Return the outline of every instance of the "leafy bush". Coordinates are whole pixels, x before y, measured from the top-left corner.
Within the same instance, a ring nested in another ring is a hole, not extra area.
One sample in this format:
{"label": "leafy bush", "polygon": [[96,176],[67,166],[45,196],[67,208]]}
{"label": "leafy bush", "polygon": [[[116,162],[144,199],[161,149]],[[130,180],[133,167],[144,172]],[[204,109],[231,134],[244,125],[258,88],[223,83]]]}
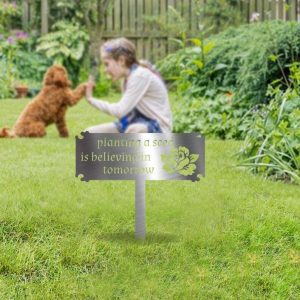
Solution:
{"label": "leafy bush", "polygon": [[[209,41],[213,46],[205,58],[204,67],[188,77],[189,87],[186,91],[196,97],[207,96],[211,98],[216,96],[218,93],[233,92],[236,100],[241,101],[251,106],[255,104],[267,101],[266,94],[268,84],[279,78],[283,78],[283,84],[286,85],[285,79],[290,74],[287,65],[300,59],[300,24],[293,22],[271,21],[269,22],[257,23],[249,25],[243,25],[237,28],[230,28],[223,32],[209,38]],[[180,80],[180,71],[185,64],[184,60],[188,53],[188,50],[180,50],[180,52],[170,55],[158,64],[160,70],[163,76],[167,78],[175,78],[175,84],[183,84]],[[201,52],[197,56],[192,59],[201,59]]]}
{"label": "leafy bush", "polygon": [[7,61],[6,60],[2,58],[1,60],[0,58],[0,99],[2,99],[9,98],[13,96],[13,91],[12,87],[13,81],[13,73],[12,75],[13,70],[11,70],[9,65]]}
{"label": "leafy bush", "polygon": [[268,93],[273,98],[269,105],[264,105],[257,115],[254,123],[251,127],[247,135],[244,145],[238,156],[243,160],[240,165],[248,167],[254,173],[262,174],[267,177],[292,181],[300,183],[300,73],[299,64],[294,63],[291,69],[291,74],[289,78],[290,86],[287,90],[283,91],[280,86],[274,88],[270,87]]}
{"label": "leafy bush", "polygon": [[15,81],[18,76],[18,71],[14,63],[17,50],[18,46],[13,36],[9,36],[7,39],[2,35],[0,38],[0,67],[1,65],[0,72],[0,99],[8,98],[13,96],[14,92],[13,85]]}
{"label": "leafy bush", "polygon": [[0,32],[3,32],[5,28],[6,28],[9,26],[10,20],[14,17],[20,16],[21,15],[21,11],[19,7],[15,4],[17,3],[10,3],[6,1],[1,3],[0,4]]}
{"label": "leafy bush", "polygon": [[228,93],[229,94],[218,95],[215,99],[199,98],[195,98],[189,101],[188,100],[183,103],[176,103],[174,111],[174,132],[199,132],[207,136],[224,139],[240,139],[244,137],[245,133],[253,121],[252,118],[252,111],[256,109],[256,107],[250,110],[246,107],[240,107],[233,102],[232,94]]}
{"label": "leafy bush", "polygon": [[[215,46],[208,57],[206,65],[207,69],[205,73],[207,80],[200,80],[199,83],[204,83],[208,90],[216,90],[220,87],[236,90],[236,98],[242,101],[255,103],[263,103],[266,99],[266,94],[268,85],[278,78],[284,78],[288,77],[289,71],[287,65],[300,59],[300,24],[293,22],[273,21],[242,26],[236,29],[230,29],[214,38]],[[216,64],[222,64],[226,67],[214,72]]]}
{"label": "leafy bush", "polygon": [[17,45],[18,45],[16,53],[14,60],[14,63],[19,73],[19,80],[26,81],[32,83],[36,86],[38,82],[40,85],[44,74],[48,68],[53,62],[43,54],[35,52],[38,36],[33,34],[29,35],[23,32],[17,31],[16,35],[23,38],[17,39]]}
{"label": "leafy bush", "polygon": [[[198,78],[203,74],[203,70],[205,66],[206,57],[211,50],[215,45],[211,42],[205,43],[198,39],[194,38],[192,39],[187,39],[183,41],[178,41],[182,43],[181,44],[182,49],[181,49],[174,53],[170,54],[162,61],[158,62],[158,68],[161,73],[166,81],[175,81],[175,85],[177,88],[177,92],[182,95],[192,97],[197,96],[203,92],[203,87],[199,86],[198,87],[194,86],[194,78]],[[191,43],[195,46],[191,47],[186,47],[185,45]]]}
{"label": "leafy bush", "polygon": [[[93,93],[94,97],[100,97],[107,96],[112,89],[113,87],[113,83],[105,74],[103,64],[99,66],[98,74],[99,74],[98,78],[96,78],[95,87]],[[87,82],[90,74],[89,69],[91,68],[85,67],[87,68],[82,68],[80,72],[80,82]]]}
{"label": "leafy bush", "polygon": [[51,61],[49,60],[44,56],[36,52],[18,51],[16,55],[16,59],[15,64],[17,68],[19,71],[19,79],[29,81],[33,83],[40,82],[42,81],[44,73],[46,72],[48,68],[51,64]]}
{"label": "leafy bush", "polygon": [[51,61],[41,54],[34,52],[35,42],[35,37],[30,36],[25,32],[16,30],[10,33],[8,37],[3,36],[0,40],[0,61],[1,65],[0,84],[0,98],[8,98],[13,96],[14,92],[14,84],[21,81],[29,86],[30,90],[32,88],[36,90],[40,88],[44,73],[51,64]]}
{"label": "leafy bush", "polygon": [[[258,109],[259,105],[270,101],[271,95],[266,93],[268,85],[276,80],[280,83],[282,91],[290,88],[290,83],[288,79],[290,72],[288,65],[295,61],[300,59],[300,25],[293,22],[272,21],[264,23],[248,25],[229,29],[223,33],[214,36],[205,43],[198,40],[200,47],[188,47],[170,55],[163,61],[158,64],[159,69],[165,78],[173,81],[181,100],[177,105],[174,118],[174,131],[179,132],[199,131],[204,134],[226,139],[230,138],[243,139],[252,121],[254,111]],[[226,95],[234,95],[228,98]]]}
{"label": "leafy bush", "polygon": [[101,68],[99,79],[96,81],[94,90],[93,94],[94,92],[95,97],[98,97],[107,96],[111,90],[112,86],[112,81],[105,76],[102,69]]}
{"label": "leafy bush", "polygon": [[62,64],[68,69],[69,75],[74,85],[78,84],[81,63],[82,63],[86,49],[87,43],[89,38],[86,32],[77,24],[71,24],[66,22],[60,21],[53,25],[54,32],[49,33],[43,36],[39,40],[39,44],[37,50],[45,53],[47,57],[56,63]]}

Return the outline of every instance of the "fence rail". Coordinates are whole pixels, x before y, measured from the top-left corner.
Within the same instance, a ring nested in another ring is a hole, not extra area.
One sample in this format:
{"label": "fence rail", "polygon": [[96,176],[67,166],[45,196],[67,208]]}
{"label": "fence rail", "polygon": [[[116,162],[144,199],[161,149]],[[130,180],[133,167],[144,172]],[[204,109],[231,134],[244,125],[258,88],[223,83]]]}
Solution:
{"label": "fence rail", "polygon": [[[137,48],[138,57],[147,59],[154,61],[165,56],[167,53],[172,52],[172,45],[168,40],[168,36],[158,32],[154,33],[151,27],[145,20],[144,16],[156,16],[161,18],[167,23],[167,15],[171,5],[188,21],[188,27],[191,33],[197,31],[198,25],[201,20],[196,9],[194,0],[114,0],[112,5],[105,19],[104,40],[120,36],[124,36],[132,40],[135,44]],[[250,22],[252,17],[257,17],[260,21],[276,19],[300,21],[300,0],[238,0],[238,6],[243,16],[244,20]],[[206,0],[199,1],[202,5],[206,5]]]}
{"label": "fence rail", "polygon": [[[150,23],[146,21],[145,16],[155,16],[161,19],[161,22],[168,23],[168,11],[173,7],[179,12],[180,16],[184,18],[187,22],[189,31],[196,31],[199,22],[199,18],[196,12],[196,8],[194,0],[114,0],[105,18],[105,25],[103,37],[104,40],[122,36],[129,38],[136,45],[138,57],[147,59],[151,61],[155,61],[173,50],[175,44],[169,43],[169,37],[163,32],[156,31]],[[206,0],[202,0],[203,5]]]}
{"label": "fence rail", "polygon": [[288,21],[300,21],[300,0],[239,0],[239,4],[241,12],[245,15],[247,20],[250,21],[254,13],[259,13],[259,19],[262,21],[272,19],[280,19]]}
{"label": "fence rail", "polygon": [[[111,0],[111,5],[105,17],[104,26],[103,40],[123,36],[132,40],[135,44],[137,49],[138,57],[147,59],[153,61],[163,57],[174,50],[174,43],[170,43],[167,34],[160,31],[155,31],[151,25],[145,20],[145,16],[155,16],[160,18],[163,23],[168,24],[168,12],[172,7],[176,9],[183,18],[187,21],[189,34],[193,35],[198,29],[199,24],[203,15],[199,16],[196,7],[195,0]],[[253,17],[257,17],[261,21],[272,19],[278,19],[300,21],[300,0],[238,0],[238,7],[245,21],[250,22]],[[23,23],[25,28],[31,18],[36,15],[34,1],[23,0]],[[54,0],[42,0],[41,13],[42,18],[41,23],[42,32],[48,32],[48,22],[47,3]],[[197,3],[205,7],[207,0],[197,0]]]}

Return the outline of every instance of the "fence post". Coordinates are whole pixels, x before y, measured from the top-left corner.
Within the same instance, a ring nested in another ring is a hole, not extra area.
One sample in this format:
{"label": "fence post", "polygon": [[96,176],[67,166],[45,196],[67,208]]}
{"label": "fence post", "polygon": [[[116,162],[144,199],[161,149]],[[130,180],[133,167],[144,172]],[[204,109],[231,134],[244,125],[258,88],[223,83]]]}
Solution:
{"label": "fence post", "polygon": [[27,29],[29,22],[29,0],[24,0],[23,3],[22,21],[22,24],[23,30],[27,30]]}
{"label": "fence post", "polygon": [[[164,33],[161,35],[153,31],[149,23],[145,24],[143,18],[147,15],[160,15],[161,19],[167,26],[168,22],[168,7],[172,6],[178,10],[180,14],[185,16],[189,22],[189,34],[191,35],[195,32],[199,35],[199,23],[203,23],[204,11],[204,7],[207,2],[206,0],[135,0],[111,0],[113,3],[113,15],[106,16],[107,22],[106,30],[104,34],[105,39],[108,39],[120,36],[125,36],[131,39],[136,44],[137,48],[138,57],[156,61],[168,54],[174,52],[177,48],[175,43],[169,41],[168,36]],[[249,22],[254,11],[260,13],[260,20],[278,19],[295,20],[300,21],[300,0],[238,0],[238,4],[237,9],[239,9],[245,21]],[[286,12],[284,3],[290,5],[289,12]],[[50,0],[41,0],[46,3]]]}
{"label": "fence post", "polygon": [[48,33],[49,30],[48,25],[49,27],[48,20],[48,0],[42,0],[41,5],[41,31],[42,35]]}

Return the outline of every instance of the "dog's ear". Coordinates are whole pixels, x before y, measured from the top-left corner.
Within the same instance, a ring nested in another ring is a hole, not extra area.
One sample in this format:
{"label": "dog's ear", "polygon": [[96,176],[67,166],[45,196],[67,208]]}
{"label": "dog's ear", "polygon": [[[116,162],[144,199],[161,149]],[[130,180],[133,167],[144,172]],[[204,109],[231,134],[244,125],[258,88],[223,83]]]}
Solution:
{"label": "dog's ear", "polygon": [[45,86],[49,85],[53,85],[53,68],[49,68],[45,74],[44,77],[44,84]]}

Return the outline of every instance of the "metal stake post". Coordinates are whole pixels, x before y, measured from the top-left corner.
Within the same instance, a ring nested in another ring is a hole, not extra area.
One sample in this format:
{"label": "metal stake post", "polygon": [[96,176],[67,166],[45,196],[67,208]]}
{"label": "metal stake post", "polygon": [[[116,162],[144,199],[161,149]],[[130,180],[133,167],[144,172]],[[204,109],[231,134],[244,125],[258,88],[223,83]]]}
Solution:
{"label": "metal stake post", "polygon": [[143,179],[137,179],[135,185],[135,238],[144,240],[146,236],[145,221],[145,180]]}

